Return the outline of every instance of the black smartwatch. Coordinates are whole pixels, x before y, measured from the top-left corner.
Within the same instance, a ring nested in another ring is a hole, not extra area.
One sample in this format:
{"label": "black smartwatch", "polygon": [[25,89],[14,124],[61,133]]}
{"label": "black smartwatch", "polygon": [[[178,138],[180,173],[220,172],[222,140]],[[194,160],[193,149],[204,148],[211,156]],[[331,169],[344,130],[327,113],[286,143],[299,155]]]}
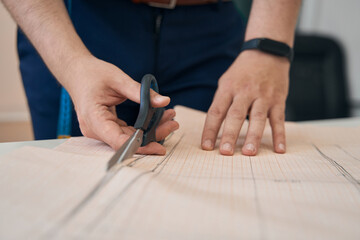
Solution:
{"label": "black smartwatch", "polygon": [[294,53],[293,54],[293,49],[288,45],[285,43],[273,40],[266,38],[257,38],[244,42],[242,48],[241,47],[241,52],[245,50],[254,49],[255,49],[271,54],[288,58],[290,62],[292,62]]}

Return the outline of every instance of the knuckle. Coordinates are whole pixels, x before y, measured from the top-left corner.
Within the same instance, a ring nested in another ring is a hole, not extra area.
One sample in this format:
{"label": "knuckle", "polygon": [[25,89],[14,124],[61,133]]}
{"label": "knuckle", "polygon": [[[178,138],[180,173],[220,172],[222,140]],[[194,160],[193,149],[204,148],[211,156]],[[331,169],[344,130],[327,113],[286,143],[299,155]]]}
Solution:
{"label": "knuckle", "polygon": [[273,116],[273,121],[278,122],[284,122],[285,120],[285,114],[283,113],[279,113],[281,114],[277,114]]}
{"label": "knuckle", "polygon": [[236,134],[232,131],[227,131],[229,132],[224,132],[223,137],[224,139],[228,139],[233,140],[238,138],[238,135]]}
{"label": "knuckle", "polygon": [[211,107],[208,112],[208,114],[215,118],[220,119],[223,115],[223,110],[221,108],[215,107]]}
{"label": "knuckle", "polygon": [[103,129],[102,127],[102,132],[105,134],[110,134],[114,131],[113,130],[112,126],[108,124],[104,124]]}
{"label": "knuckle", "polygon": [[87,125],[86,124],[86,119],[88,118],[84,117],[86,116],[77,112],[77,116],[79,124],[83,126]]}
{"label": "knuckle", "polygon": [[273,139],[277,141],[283,142],[285,139],[285,135],[280,133],[277,133],[273,134]]}
{"label": "knuckle", "polygon": [[277,121],[284,122],[285,120],[285,114],[280,114],[276,119]]}
{"label": "knuckle", "polygon": [[[227,83],[231,81],[229,77],[225,74],[223,75],[219,78],[219,85],[222,87],[226,86],[227,88]],[[221,82],[221,86],[220,84]]]}
{"label": "knuckle", "polygon": [[259,142],[260,142],[261,138],[261,135],[257,133],[250,133],[248,136],[248,138],[254,141]]}
{"label": "knuckle", "polygon": [[273,101],[274,99],[278,99],[279,94],[275,89],[271,88],[266,88],[262,91],[264,92],[263,96],[270,101],[270,100]]}
{"label": "knuckle", "polygon": [[279,139],[283,139],[285,136],[284,132],[282,131],[280,132],[278,132],[274,134],[274,138]]}
{"label": "knuckle", "polygon": [[107,143],[111,148],[115,150],[119,149],[119,148],[123,145],[119,143],[107,142]]}
{"label": "knuckle", "polygon": [[165,130],[159,133],[159,134],[164,137],[168,136],[172,131],[172,129],[170,128],[165,128],[167,129],[163,129]]}
{"label": "knuckle", "polygon": [[229,115],[230,117],[240,121],[243,121],[246,117],[245,111],[243,111],[239,109],[231,109],[233,110],[229,111]]}
{"label": "knuckle", "polygon": [[80,129],[83,136],[88,137],[89,137],[89,133],[88,133],[87,129],[80,126]]}
{"label": "knuckle", "polygon": [[257,120],[266,120],[267,116],[267,113],[263,111],[255,111],[251,113],[251,115],[252,119]]}
{"label": "knuckle", "polygon": [[87,124],[84,118],[80,117],[78,117],[78,119],[80,130],[83,135],[87,137],[91,137],[88,135],[90,135]]}
{"label": "knuckle", "polygon": [[80,126],[80,130],[83,136],[91,138],[93,138],[93,135],[91,131],[88,131],[90,130],[86,127]]}
{"label": "knuckle", "polygon": [[204,136],[211,137],[213,137],[217,135],[217,130],[214,128],[208,128],[208,130],[207,128],[205,132],[204,130]]}
{"label": "knuckle", "polygon": [[78,117],[78,120],[80,127],[85,127],[86,125],[86,123],[84,119],[80,117]]}
{"label": "knuckle", "polygon": [[250,93],[257,90],[252,83],[248,82],[244,82],[246,83],[243,83],[241,87],[244,92],[248,92]]}

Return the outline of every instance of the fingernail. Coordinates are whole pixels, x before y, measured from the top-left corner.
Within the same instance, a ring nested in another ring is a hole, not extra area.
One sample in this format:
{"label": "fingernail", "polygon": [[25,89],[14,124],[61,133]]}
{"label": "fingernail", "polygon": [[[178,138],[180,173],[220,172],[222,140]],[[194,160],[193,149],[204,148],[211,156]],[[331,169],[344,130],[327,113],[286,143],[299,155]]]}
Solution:
{"label": "fingernail", "polygon": [[223,151],[232,152],[232,147],[230,143],[227,143],[223,144],[221,148],[222,148]]}
{"label": "fingernail", "polygon": [[177,125],[173,128],[174,131],[178,129],[179,129],[179,127],[181,126]]}
{"label": "fingernail", "polygon": [[170,97],[160,95],[156,95],[154,100],[157,102],[161,102]]}
{"label": "fingernail", "polygon": [[285,151],[285,145],[281,143],[278,145],[278,150],[283,151]]}
{"label": "fingernail", "polygon": [[203,147],[207,149],[212,149],[212,144],[211,140],[205,140],[203,143]]}
{"label": "fingernail", "polygon": [[247,150],[251,152],[255,152],[255,146],[252,144],[250,143],[246,145],[245,148]]}

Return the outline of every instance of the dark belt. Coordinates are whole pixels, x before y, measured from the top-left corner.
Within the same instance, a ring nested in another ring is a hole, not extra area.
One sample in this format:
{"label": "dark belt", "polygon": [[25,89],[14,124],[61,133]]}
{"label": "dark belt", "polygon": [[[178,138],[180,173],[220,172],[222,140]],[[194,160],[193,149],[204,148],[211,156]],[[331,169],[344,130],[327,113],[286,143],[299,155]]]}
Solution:
{"label": "dark belt", "polygon": [[173,9],[174,8],[177,6],[181,6],[198,5],[208,4],[221,2],[222,1],[232,1],[230,0],[132,0],[132,2],[137,3],[145,3],[149,5],[154,7],[165,8]]}

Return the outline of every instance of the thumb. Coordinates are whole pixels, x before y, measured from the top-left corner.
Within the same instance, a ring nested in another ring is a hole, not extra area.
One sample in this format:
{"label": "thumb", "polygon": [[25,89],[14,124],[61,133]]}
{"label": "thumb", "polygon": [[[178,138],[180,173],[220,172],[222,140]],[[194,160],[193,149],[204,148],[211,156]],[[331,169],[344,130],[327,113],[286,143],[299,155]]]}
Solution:
{"label": "thumb", "polygon": [[117,82],[115,86],[114,86],[117,92],[130,100],[137,103],[140,103],[140,94],[141,84],[137,82],[128,76],[129,75],[124,74],[120,79],[120,84]]}
{"label": "thumb", "polygon": [[[123,76],[126,77],[122,79],[123,84],[119,85],[118,92],[127,98],[137,103],[140,103],[140,94],[141,84],[137,82],[125,74],[127,76]],[[152,107],[163,107],[167,106],[170,102],[170,98],[166,96],[163,96],[151,89],[150,94],[151,103]]]}
{"label": "thumb", "polygon": [[164,107],[168,105],[170,102],[170,98],[168,96],[164,96],[158,93],[153,90],[150,91],[150,95],[151,103],[152,107],[156,107],[156,108],[160,107]]}

